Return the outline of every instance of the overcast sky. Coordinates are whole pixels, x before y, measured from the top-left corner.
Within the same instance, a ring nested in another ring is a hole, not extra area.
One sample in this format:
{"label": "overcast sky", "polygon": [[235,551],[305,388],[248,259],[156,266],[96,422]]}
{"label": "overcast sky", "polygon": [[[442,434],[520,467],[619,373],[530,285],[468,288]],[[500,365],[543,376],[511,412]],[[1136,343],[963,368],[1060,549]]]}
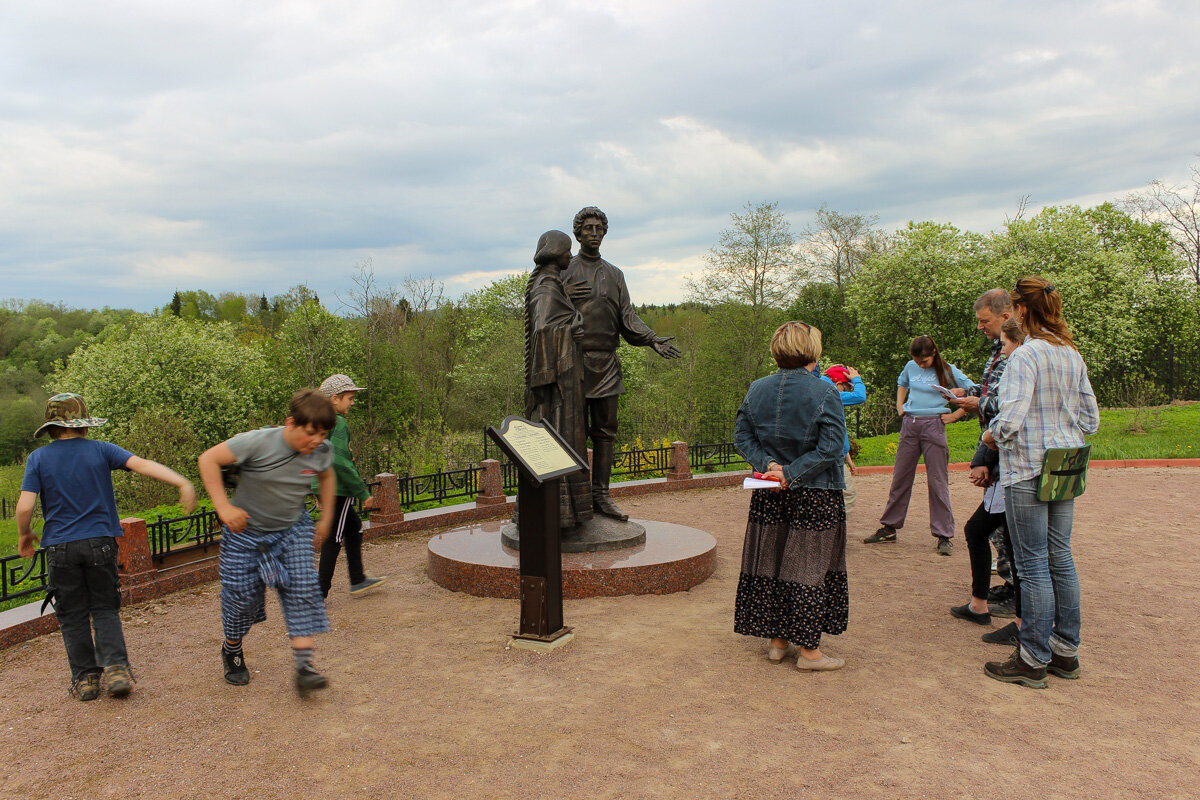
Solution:
{"label": "overcast sky", "polygon": [[550,227],[566,230],[579,207],[598,204],[611,218],[603,255],[625,270],[635,302],[677,302],[732,212],[749,203],[777,202],[797,229],[809,221],[816,206],[877,215],[886,229],[927,218],[981,231],[998,228],[1026,194],[1033,206],[1119,199],[1152,179],[1182,180],[1200,152],[1200,7],[1193,2],[943,2],[863,3],[529,0],[298,2],[0,0],[0,297],[149,309],[166,304],[175,288],[276,294],[306,282],[333,308],[357,264],[370,259],[380,282],[432,274],[454,296],[530,265],[537,237]]}

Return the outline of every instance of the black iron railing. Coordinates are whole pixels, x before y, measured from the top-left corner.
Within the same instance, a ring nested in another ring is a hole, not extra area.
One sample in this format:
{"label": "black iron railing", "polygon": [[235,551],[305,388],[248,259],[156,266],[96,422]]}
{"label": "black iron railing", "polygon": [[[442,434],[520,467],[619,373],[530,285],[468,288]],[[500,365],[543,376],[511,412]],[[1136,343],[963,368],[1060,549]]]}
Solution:
{"label": "black iron railing", "polygon": [[664,473],[671,468],[671,447],[644,449],[632,449],[614,453],[612,471],[614,475],[634,476],[635,477],[658,473]]}
{"label": "black iron railing", "polygon": [[711,443],[707,444],[699,443],[689,445],[688,451],[690,467],[694,470],[709,470],[746,463],[742,456],[738,453],[732,441],[723,443]]}
{"label": "black iron railing", "polygon": [[408,507],[427,502],[439,503],[456,498],[474,498],[478,491],[480,467],[434,473],[425,475],[403,477],[399,479],[399,498],[402,506]]}
{"label": "black iron railing", "polygon": [[47,571],[44,549],[39,549],[31,560],[15,555],[0,557],[0,602],[26,598],[33,598],[43,594],[47,586]]}
{"label": "black iron railing", "polygon": [[219,543],[221,532],[221,521],[214,510],[203,510],[188,516],[172,518],[165,518],[160,514],[155,522],[146,522],[152,558],[158,563],[170,556],[195,551],[207,552]]}

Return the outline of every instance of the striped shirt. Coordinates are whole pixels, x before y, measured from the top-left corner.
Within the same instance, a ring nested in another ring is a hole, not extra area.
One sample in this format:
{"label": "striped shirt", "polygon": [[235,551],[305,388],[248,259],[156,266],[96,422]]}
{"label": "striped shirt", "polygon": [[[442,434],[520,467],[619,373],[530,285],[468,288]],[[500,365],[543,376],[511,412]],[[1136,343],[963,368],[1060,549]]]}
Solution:
{"label": "striped shirt", "polygon": [[1009,358],[1000,383],[999,396],[999,412],[988,426],[1000,450],[1001,484],[1007,486],[1041,475],[1045,451],[1053,447],[1077,447],[1083,445],[1083,436],[1095,433],[1099,426],[1099,410],[1083,359],[1074,348],[1027,337],[1024,342]]}

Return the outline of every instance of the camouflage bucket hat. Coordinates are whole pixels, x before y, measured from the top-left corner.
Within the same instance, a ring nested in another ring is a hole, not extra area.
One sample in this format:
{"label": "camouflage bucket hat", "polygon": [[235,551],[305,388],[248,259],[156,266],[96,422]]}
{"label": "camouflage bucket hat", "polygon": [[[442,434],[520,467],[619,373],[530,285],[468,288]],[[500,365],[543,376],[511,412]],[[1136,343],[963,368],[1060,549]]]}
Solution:
{"label": "camouflage bucket hat", "polygon": [[107,422],[107,418],[96,418],[88,417],[85,402],[80,395],[72,393],[60,393],[48,399],[45,414],[45,422],[35,432],[34,437],[40,436],[49,426],[57,426],[71,428],[81,428],[102,426]]}

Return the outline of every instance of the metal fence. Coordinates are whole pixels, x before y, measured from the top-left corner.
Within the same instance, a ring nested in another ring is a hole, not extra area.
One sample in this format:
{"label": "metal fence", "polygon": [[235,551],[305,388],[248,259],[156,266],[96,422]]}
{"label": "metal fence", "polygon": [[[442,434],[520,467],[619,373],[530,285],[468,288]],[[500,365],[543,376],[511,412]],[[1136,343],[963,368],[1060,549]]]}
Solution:
{"label": "metal fence", "polygon": [[44,549],[39,549],[31,560],[15,555],[0,557],[0,602],[28,598],[34,598],[43,594],[47,586],[47,569]]}
{"label": "metal fence", "polygon": [[447,500],[458,498],[473,498],[478,492],[480,466],[470,468],[422,475],[399,478],[399,498],[402,506],[409,507],[425,502],[441,503]]}
{"label": "metal fence", "polygon": [[156,562],[160,563],[170,556],[189,552],[200,551],[207,553],[210,548],[214,548],[220,540],[221,522],[214,510],[202,510],[191,515],[173,518],[165,518],[159,514],[157,521],[147,523],[147,528],[152,559]]}

